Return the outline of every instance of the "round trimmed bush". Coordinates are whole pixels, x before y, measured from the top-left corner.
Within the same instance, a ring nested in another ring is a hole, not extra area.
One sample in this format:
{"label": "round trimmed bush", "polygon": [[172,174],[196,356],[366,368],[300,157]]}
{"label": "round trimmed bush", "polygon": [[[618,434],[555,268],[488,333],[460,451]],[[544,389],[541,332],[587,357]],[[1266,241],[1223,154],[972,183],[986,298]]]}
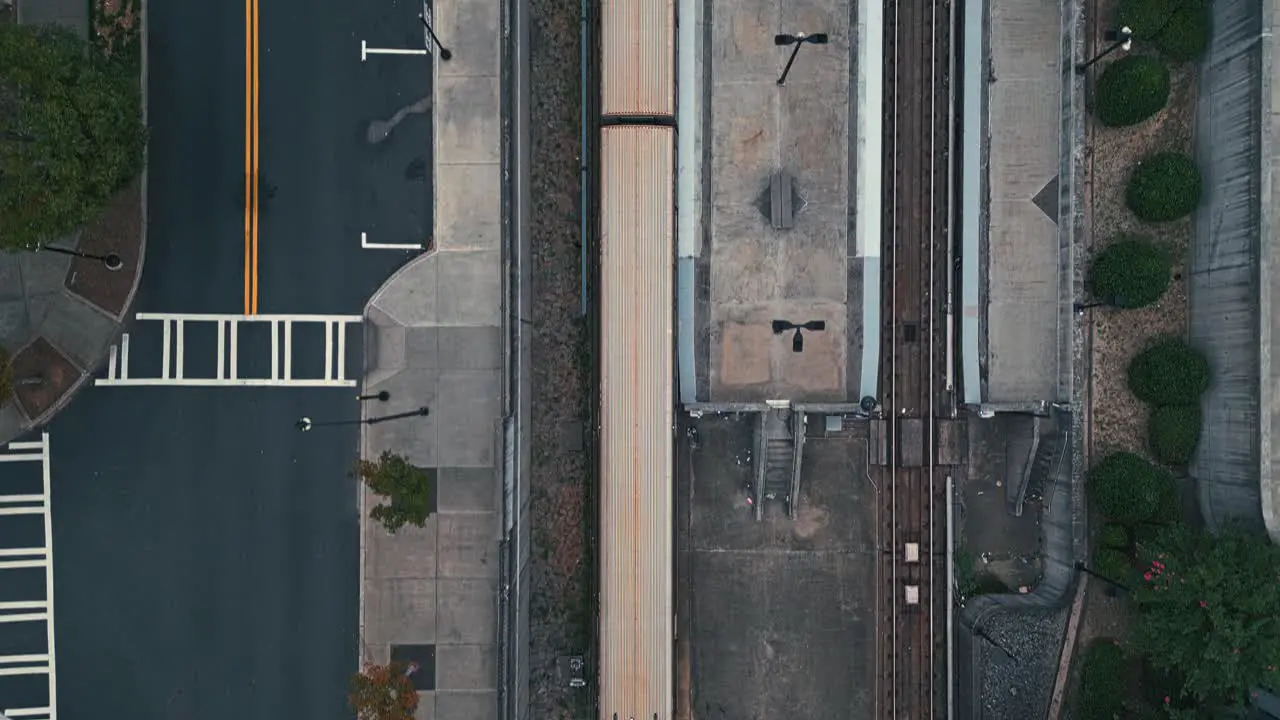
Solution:
{"label": "round trimmed bush", "polygon": [[1081,674],[1080,701],[1081,720],[1113,720],[1122,714],[1128,677],[1127,663],[1122,650],[1113,640],[1101,639],[1091,644],[1084,652]]}
{"label": "round trimmed bush", "polygon": [[1203,0],[1121,0],[1117,9],[1118,25],[1130,27],[1136,41],[1152,43],[1169,58],[1179,62],[1196,60],[1204,54],[1209,40],[1211,24],[1211,16],[1207,2]]}
{"label": "round trimmed bush", "polygon": [[1149,439],[1152,451],[1158,460],[1169,465],[1181,466],[1189,463],[1197,446],[1201,428],[1201,413],[1198,405],[1174,405],[1153,408],[1149,420]]}
{"label": "round trimmed bush", "polygon": [[1162,152],[1147,157],[1136,165],[1126,190],[1126,201],[1129,208],[1141,219],[1151,222],[1167,222],[1184,217],[1192,213],[1198,205],[1202,195],[1202,182],[1200,174],[1192,158],[1182,153],[1174,152]]}
{"label": "round trimmed bush", "polygon": [[1135,396],[1147,403],[1158,406],[1195,404],[1207,389],[1210,381],[1210,370],[1207,358],[1182,340],[1168,339],[1153,344],[1134,357],[1128,367],[1128,386]]}
{"label": "round trimmed bush", "polygon": [[1141,55],[1129,55],[1109,64],[1098,79],[1095,93],[1100,122],[1107,126],[1114,127],[1131,126],[1150,118],[1162,109],[1168,100],[1170,85],[1168,68],[1159,58]]}
{"label": "round trimmed bush", "polygon": [[1176,517],[1178,506],[1177,491],[1174,479],[1167,471],[1134,454],[1126,452],[1116,452],[1106,457],[1089,471],[1088,490],[1104,516],[1113,521],[1128,524],[1168,521]]}
{"label": "round trimmed bush", "polygon": [[1168,253],[1144,237],[1122,236],[1107,247],[1095,258],[1090,275],[1090,286],[1095,297],[1103,298],[1119,307],[1136,308],[1148,306],[1157,301],[1167,289],[1171,275],[1171,263]]}
{"label": "round trimmed bush", "polygon": [[1099,534],[1098,546],[1123,551],[1127,551],[1130,547],[1131,543],[1128,530],[1122,525],[1113,523],[1109,523],[1103,526]]}

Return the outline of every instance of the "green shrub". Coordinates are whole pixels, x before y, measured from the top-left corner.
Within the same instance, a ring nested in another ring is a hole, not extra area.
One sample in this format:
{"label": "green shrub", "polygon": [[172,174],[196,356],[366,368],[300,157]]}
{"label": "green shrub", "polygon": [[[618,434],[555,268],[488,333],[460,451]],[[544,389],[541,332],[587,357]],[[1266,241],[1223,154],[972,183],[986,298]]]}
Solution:
{"label": "green shrub", "polygon": [[1152,409],[1149,420],[1149,439],[1152,451],[1158,460],[1169,465],[1181,466],[1189,463],[1197,446],[1201,428],[1201,413],[1198,405],[1158,406]]}
{"label": "green shrub", "polygon": [[1099,534],[1098,545],[1103,548],[1109,548],[1127,552],[1131,546],[1131,542],[1128,529],[1122,525],[1109,523],[1103,526]]}
{"label": "green shrub", "polygon": [[1202,182],[1200,174],[1192,158],[1182,153],[1172,152],[1163,152],[1145,157],[1135,168],[1126,189],[1126,201],[1128,206],[1140,219],[1151,222],[1167,222],[1181,218],[1193,213],[1200,201],[1202,192]]}
{"label": "green shrub", "polygon": [[1209,40],[1211,24],[1211,16],[1208,3],[1203,0],[1120,0],[1117,11],[1118,26],[1131,28],[1136,43],[1152,43],[1171,59],[1181,62],[1196,60],[1204,54]]}
{"label": "green shrub", "polygon": [[1095,96],[1100,121],[1106,126],[1115,127],[1131,126],[1150,118],[1162,109],[1168,100],[1170,85],[1168,68],[1159,58],[1140,55],[1128,55],[1108,65],[1097,81]]}
{"label": "green shrub", "polygon": [[1161,297],[1167,288],[1171,277],[1171,263],[1168,253],[1147,239],[1139,236],[1122,236],[1115,240],[1097,256],[1091,268],[1090,285],[1094,296],[1121,307],[1136,308],[1151,305]]}
{"label": "green shrub", "polygon": [[1115,583],[1126,584],[1132,579],[1133,571],[1133,562],[1131,557],[1123,551],[1107,547],[1099,547],[1094,550],[1092,571]]}
{"label": "green shrub", "polygon": [[1089,471],[1088,488],[1090,495],[1105,517],[1116,522],[1128,524],[1170,521],[1178,516],[1178,496],[1174,479],[1167,471],[1129,452],[1116,452],[1107,456]]}
{"label": "green shrub", "polygon": [[1113,720],[1122,714],[1127,681],[1127,663],[1121,648],[1112,640],[1102,639],[1091,644],[1084,653],[1081,674],[1080,697],[1080,708],[1082,720]]}
{"label": "green shrub", "polygon": [[1195,404],[1210,384],[1210,370],[1207,359],[1195,349],[1179,339],[1167,339],[1153,344],[1134,357],[1128,367],[1128,386],[1136,397],[1152,405],[1184,405]]}

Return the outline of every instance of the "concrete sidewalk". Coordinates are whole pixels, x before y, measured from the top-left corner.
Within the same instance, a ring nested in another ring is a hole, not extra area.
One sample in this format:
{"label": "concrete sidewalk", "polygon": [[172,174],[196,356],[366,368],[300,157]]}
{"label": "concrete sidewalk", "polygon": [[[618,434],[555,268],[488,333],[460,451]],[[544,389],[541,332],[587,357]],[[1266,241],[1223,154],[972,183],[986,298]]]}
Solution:
{"label": "concrete sidewalk", "polygon": [[[436,205],[433,249],[401,269],[372,298],[367,308],[365,393],[391,392],[389,403],[366,403],[366,412],[379,416],[429,405],[431,416],[366,427],[361,454],[370,459],[389,449],[436,473],[436,511],[422,529],[409,527],[392,536],[367,519],[362,522],[362,562],[361,629],[363,658],[386,662],[400,646],[416,645],[435,660],[414,678],[422,689],[418,719],[495,720],[498,716],[498,603],[501,482],[500,442],[503,371],[501,249],[500,5],[482,0],[438,0],[433,10],[438,33],[451,40],[452,60],[436,63],[435,140]],[[377,499],[366,493],[360,510],[364,517]]]}

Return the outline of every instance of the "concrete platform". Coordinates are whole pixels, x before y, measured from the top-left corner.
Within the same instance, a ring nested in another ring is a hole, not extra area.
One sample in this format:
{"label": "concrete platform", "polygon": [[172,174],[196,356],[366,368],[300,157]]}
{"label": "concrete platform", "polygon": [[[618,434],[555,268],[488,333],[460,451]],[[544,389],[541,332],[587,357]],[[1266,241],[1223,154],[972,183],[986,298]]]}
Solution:
{"label": "concrete platform", "polygon": [[693,717],[711,720],[747,718],[795,718],[799,720],[872,717],[875,665],[875,521],[876,495],[866,475],[866,439],[848,434],[828,438],[811,436],[806,444],[798,515],[789,519],[778,502],[767,505],[764,521],[756,521],[743,488],[751,472],[752,421],[749,416],[736,420],[729,417],[705,417],[697,422],[702,443],[681,473],[679,492],[689,500],[688,530],[682,544],[688,554],[689,582],[680,587],[689,611],[689,659],[679,673],[688,675]]}
{"label": "concrete platform", "polygon": [[[706,62],[710,68],[705,94],[707,165],[702,169],[708,181],[704,212],[710,241],[703,249],[704,284],[709,295],[697,318],[699,335],[710,340],[701,346],[698,365],[710,369],[700,400],[712,402],[748,402],[776,399],[843,401],[857,400],[862,351],[862,261],[858,259],[853,231],[850,140],[851,122],[851,5],[833,0],[811,0],[781,5],[763,0],[709,0],[707,15],[711,30]],[[798,199],[792,229],[775,229],[767,213],[770,176],[781,170],[793,176]],[[792,48],[773,45],[774,33],[827,32],[830,44],[803,46],[784,86],[776,84]],[[804,352],[792,352],[792,332],[775,335],[769,325],[776,319],[794,322],[825,321],[825,331],[804,333]]]}
{"label": "concrete platform", "polygon": [[982,279],[986,289],[985,401],[992,402],[1057,401],[1060,373],[1071,371],[1059,361],[1063,356],[1059,331],[1061,284],[1071,279],[1060,277],[1057,180],[1060,164],[1061,69],[1060,8],[1056,0],[1010,0],[990,6],[989,39],[993,80],[988,85],[987,127],[989,170],[989,224],[987,230],[987,268]]}

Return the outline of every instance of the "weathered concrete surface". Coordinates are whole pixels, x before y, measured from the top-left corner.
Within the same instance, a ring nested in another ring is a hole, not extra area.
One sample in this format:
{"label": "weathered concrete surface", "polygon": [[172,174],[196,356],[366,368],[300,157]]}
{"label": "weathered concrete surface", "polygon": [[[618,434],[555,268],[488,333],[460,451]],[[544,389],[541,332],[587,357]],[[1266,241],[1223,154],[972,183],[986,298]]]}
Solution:
{"label": "weathered concrete surface", "polygon": [[1061,44],[1060,10],[1055,0],[1012,0],[990,6],[990,47],[993,81],[988,88],[990,200],[987,329],[987,401],[996,402],[1056,400],[1059,375],[1059,243],[1056,188],[1047,193],[1053,203],[1034,200],[1058,176],[1060,164],[1059,143],[1060,130]]}
{"label": "weathered concrete surface", "polygon": [[[728,4],[713,0],[707,16],[711,25],[709,98],[706,103],[710,117],[709,152],[710,314],[710,402],[753,401],[778,398],[841,401],[854,397],[860,369],[862,345],[861,313],[848,311],[862,302],[861,269],[850,230],[850,45],[852,39],[849,4],[820,0],[780,5],[759,0]],[[791,230],[775,230],[758,206],[767,193],[771,174],[783,170],[791,174],[804,203]],[[792,49],[773,46],[774,33],[828,32],[829,45],[802,47],[784,87],[775,84]],[[772,320],[826,321],[826,331],[805,333],[803,353],[793,353],[790,332],[774,336],[769,327]]]}
{"label": "weathered concrete surface", "polygon": [[690,568],[688,583],[681,586],[682,604],[688,603],[691,660],[687,660],[694,717],[731,720],[738,718],[872,718],[875,675],[875,510],[879,501],[866,473],[866,437],[858,431],[834,437],[810,436],[806,444],[797,517],[787,517],[778,502],[767,505],[764,521],[755,521],[742,486],[751,475],[752,419],[708,416],[697,421],[701,443],[680,473],[680,495],[689,499],[688,532],[682,547]]}

